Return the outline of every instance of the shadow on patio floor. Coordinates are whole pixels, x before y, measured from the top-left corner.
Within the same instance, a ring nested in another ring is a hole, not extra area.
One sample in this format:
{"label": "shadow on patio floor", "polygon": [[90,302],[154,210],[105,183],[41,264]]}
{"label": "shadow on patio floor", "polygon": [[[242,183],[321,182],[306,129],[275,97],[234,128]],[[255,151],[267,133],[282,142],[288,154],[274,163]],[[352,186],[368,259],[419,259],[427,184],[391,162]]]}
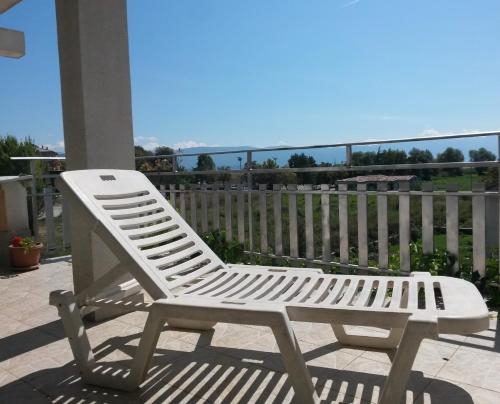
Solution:
{"label": "shadow on patio floor", "polygon": [[[61,367],[36,372],[26,375],[22,380],[55,403],[154,403],[171,402],[175,403],[214,402],[226,403],[235,402],[275,403],[290,402],[293,396],[287,377],[282,372],[280,355],[271,353],[264,356],[259,351],[208,346],[214,335],[210,331],[200,335],[198,346],[191,352],[160,348],[156,350],[147,379],[138,391],[127,393],[85,385],[81,381],[74,363],[69,363]],[[309,366],[315,386],[322,403],[341,402],[375,403],[385,380],[384,375],[347,370],[337,370],[329,367]],[[449,382],[424,376],[421,372],[412,372],[407,394],[407,402],[423,403],[450,403],[470,404],[474,402],[467,391]],[[97,359],[102,360],[117,355],[123,358],[134,355],[139,334],[110,338],[95,349]],[[17,380],[0,388],[0,396],[7,402],[25,402],[18,399],[21,390],[28,394],[20,385],[21,381]],[[340,347],[335,343],[307,352],[304,358],[308,361]],[[117,361],[112,364],[127,366],[127,360]]]}

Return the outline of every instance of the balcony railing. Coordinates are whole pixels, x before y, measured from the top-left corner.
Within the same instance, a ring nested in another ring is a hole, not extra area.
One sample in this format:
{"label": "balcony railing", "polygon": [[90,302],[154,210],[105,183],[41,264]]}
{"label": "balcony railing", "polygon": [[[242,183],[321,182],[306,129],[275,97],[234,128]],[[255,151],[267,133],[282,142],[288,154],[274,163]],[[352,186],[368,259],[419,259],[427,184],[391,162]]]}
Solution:
{"label": "balcony railing", "polygon": [[[408,182],[399,183],[397,189],[390,190],[386,183],[378,183],[375,190],[360,182],[353,188],[344,183],[311,185],[254,184],[255,175],[273,173],[361,172],[435,169],[493,167],[500,170],[500,161],[354,166],[350,165],[353,146],[360,145],[397,143],[473,137],[495,136],[500,139],[500,132],[484,133],[329,145],[246,150],[248,164],[245,169],[228,171],[233,175],[240,175],[238,182],[219,183],[161,184],[174,176],[210,176],[229,173],[225,170],[195,171],[177,171],[175,161],[187,154],[151,157],[173,159],[172,170],[146,173],[157,182],[162,193],[194,229],[200,233],[219,229],[224,230],[227,240],[235,239],[244,245],[246,253],[254,259],[286,260],[351,270],[387,271],[397,269],[404,274],[412,270],[412,249],[416,240],[424,254],[433,254],[438,246],[454,258],[451,271],[457,271],[464,260],[470,260],[471,269],[483,276],[491,259],[498,261],[499,247],[499,224],[498,190],[486,191],[483,183],[472,184],[471,189],[464,191],[454,184],[449,184],[446,189],[437,189],[432,182],[423,182],[412,188]],[[33,231],[43,238],[49,252],[70,247],[69,234],[70,225],[67,206],[54,187],[48,185],[39,193],[31,194],[33,209],[40,220],[34,220]],[[345,147],[346,161],[339,165],[328,167],[262,169],[253,169],[251,165],[255,153],[278,150]],[[216,152],[212,154],[242,154],[240,150],[231,152]],[[56,174],[42,176],[49,182]]]}

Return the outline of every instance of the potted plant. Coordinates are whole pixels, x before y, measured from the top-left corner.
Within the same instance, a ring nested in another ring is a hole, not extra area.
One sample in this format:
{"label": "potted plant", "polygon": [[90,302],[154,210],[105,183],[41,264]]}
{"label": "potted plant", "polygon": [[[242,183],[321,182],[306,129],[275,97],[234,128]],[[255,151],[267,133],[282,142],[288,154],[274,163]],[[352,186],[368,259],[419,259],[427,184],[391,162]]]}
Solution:
{"label": "potted plant", "polygon": [[11,263],[15,270],[25,270],[38,269],[40,260],[41,252],[43,244],[34,240],[33,238],[27,237],[15,236],[12,240],[9,246]]}

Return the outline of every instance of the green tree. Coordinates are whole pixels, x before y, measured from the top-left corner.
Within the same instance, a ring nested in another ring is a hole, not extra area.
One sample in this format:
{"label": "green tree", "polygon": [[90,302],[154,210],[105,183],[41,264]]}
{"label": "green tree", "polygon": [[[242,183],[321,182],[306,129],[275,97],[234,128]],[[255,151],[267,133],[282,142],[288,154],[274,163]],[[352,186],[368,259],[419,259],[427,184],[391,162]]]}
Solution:
{"label": "green tree", "polygon": [[[469,151],[469,155],[470,161],[475,162],[489,161],[493,161],[497,160],[495,154],[488,150],[483,147],[480,148],[476,150],[471,150]],[[484,174],[487,170],[487,168],[485,167],[478,167],[474,170],[480,175]]]}
{"label": "green tree", "polygon": [[36,155],[36,146],[30,137],[20,141],[16,137],[9,135],[0,138],[0,175],[15,175],[30,173],[29,162],[25,161],[19,161],[11,160],[10,157],[19,156],[27,157]]}
{"label": "green tree", "polygon": [[[464,162],[464,156],[461,150],[452,147],[448,147],[441,153],[437,154],[437,162],[441,163],[454,162]],[[449,168],[444,170],[448,175],[453,176],[462,175],[462,170],[459,168]]]}
{"label": "green tree", "polygon": [[[351,159],[351,166],[357,166],[382,165],[403,164],[407,163],[407,156],[405,151],[395,149],[379,150],[376,152],[371,151],[365,152],[353,152]],[[397,173],[402,174],[402,172],[398,170],[381,170],[380,173],[392,174]],[[352,175],[364,175],[367,173],[361,172],[352,173]]]}
{"label": "green tree", "polygon": [[[402,150],[392,149],[388,149],[386,150],[378,151],[376,155],[375,164],[382,165],[386,165],[403,164],[407,163],[407,156],[406,152]],[[384,170],[383,173],[390,175],[401,175],[406,173],[400,170],[392,170]]]}
{"label": "green tree", "polygon": [[197,164],[195,168],[193,169],[196,171],[208,171],[215,170],[216,168],[215,162],[211,156],[207,154],[200,154],[197,159]]}
{"label": "green tree", "polygon": [[[424,150],[416,148],[412,148],[408,155],[408,163],[414,164],[418,164],[433,163],[434,159],[432,152],[428,150]],[[433,169],[416,169],[411,171],[420,178],[424,180],[430,180],[433,174]]]}
{"label": "green tree", "polygon": [[[211,171],[216,169],[215,163],[213,159],[210,155],[206,154],[200,154],[197,158],[197,164],[193,171]],[[198,182],[206,182],[215,181],[218,176],[206,175],[198,175],[195,177]]]}
{"label": "green tree", "polygon": [[[145,171],[151,171],[153,168],[153,161],[150,159],[137,159],[136,158],[135,163],[136,170]],[[152,156],[153,152],[149,150],[144,149],[141,145],[137,145],[133,147],[135,152],[135,157],[141,157]]]}
{"label": "green tree", "polygon": [[[262,184],[268,184],[279,183],[281,178],[280,174],[274,173],[264,173],[260,174],[255,174],[255,182]],[[260,164],[256,164],[255,168],[271,169],[275,169],[280,168],[275,159],[269,158]]]}
{"label": "green tree", "polygon": [[[300,154],[296,153],[289,158],[288,163],[289,168],[303,168],[316,167],[316,163],[315,159],[311,156],[306,155],[303,153]],[[297,181],[302,184],[309,183],[314,183],[315,177],[313,173],[297,173]]]}
{"label": "green tree", "polygon": [[[162,171],[172,171],[173,167],[172,158],[170,157],[160,157],[165,156],[175,154],[175,150],[167,146],[159,146],[154,149],[153,153],[155,156],[159,156],[159,158],[154,161],[155,168]],[[178,168],[179,170],[179,163]]]}
{"label": "green tree", "polygon": [[175,154],[175,150],[167,146],[159,146],[154,149],[154,155],[159,156],[170,155]]}
{"label": "green tree", "polygon": [[374,165],[376,163],[377,157],[377,153],[373,152],[353,152],[351,158],[351,165],[356,166]]}

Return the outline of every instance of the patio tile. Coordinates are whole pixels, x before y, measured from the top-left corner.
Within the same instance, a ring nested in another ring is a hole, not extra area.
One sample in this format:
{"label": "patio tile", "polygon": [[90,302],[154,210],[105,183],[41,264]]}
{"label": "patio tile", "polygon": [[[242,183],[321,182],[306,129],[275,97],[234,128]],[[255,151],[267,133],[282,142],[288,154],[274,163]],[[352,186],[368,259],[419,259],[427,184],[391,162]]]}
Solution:
{"label": "patio tile", "polygon": [[17,379],[15,376],[8,372],[4,370],[0,369],[0,387],[4,386],[13,382]]}
{"label": "patio tile", "polygon": [[164,332],[164,333],[168,334],[170,338],[181,340],[192,345],[198,346],[200,347],[208,345],[211,343],[213,336],[215,332],[215,328],[210,330],[203,331],[193,330],[184,330],[173,328],[167,327]]}
{"label": "patio tile", "polygon": [[414,402],[420,404],[447,404],[451,403],[456,404],[496,404],[500,403],[500,393],[495,391],[480,388],[466,384],[453,382],[445,384],[441,382],[446,380],[436,379],[428,385],[422,395]]}
{"label": "patio tile", "polygon": [[462,383],[466,383],[472,385],[500,392],[500,379],[498,376],[500,373],[500,356],[486,353],[482,353],[477,350],[471,350],[460,347],[438,374],[438,377]]}
{"label": "patio tile", "polygon": [[330,325],[328,324],[318,324],[302,322],[293,322],[292,324],[296,337],[300,340],[314,344],[319,345],[325,345],[337,341]]}
{"label": "patio tile", "polygon": [[[431,340],[423,340],[412,368],[414,370],[423,372],[430,375],[436,375],[443,366],[447,363],[458,347],[452,347],[445,345],[431,343]],[[362,357],[389,364],[391,363],[388,353],[384,351],[368,350],[361,355]]]}
{"label": "patio tile", "polygon": [[19,403],[42,404],[46,404],[51,402],[50,398],[35,389],[30,385],[21,380],[17,380],[13,382],[1,387],[0,398],[0,402],[5,403]]}
{"label": "patio tile", "polygon": [[148,316],[148,313],[144,312],[131,312],[133,313],[128,313],[118,318],[117,317],[117,321],[140,328],[143,328]]}
{"label": "patio tile", "polygon": [[[381,362],[366,358],[362,356],[356,359],[347,366],[344,370],[351,374],[351,377],[357,381],[357,387],[354,394],[351,392],[350,394],[368,401],[375,403],[377,402],[387,375],[390,369],[390,364]],[[425,388],[432,380],[429,376],[417,371],[412,371],[407,387],[406,402],[412,402]]]}

